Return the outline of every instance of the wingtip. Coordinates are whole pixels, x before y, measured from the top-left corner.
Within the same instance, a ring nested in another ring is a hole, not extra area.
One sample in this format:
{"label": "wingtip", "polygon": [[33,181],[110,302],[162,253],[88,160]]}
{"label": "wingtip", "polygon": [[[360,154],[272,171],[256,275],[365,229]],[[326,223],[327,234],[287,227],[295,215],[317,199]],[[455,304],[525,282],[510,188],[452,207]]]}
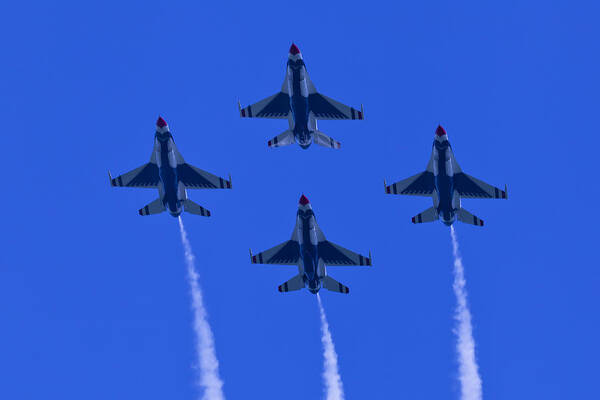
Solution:
{"label": "wingtip", "polygon": [[229,188],[232,189],[233,187],[231,174],[229,174]]}
{"label": "wingtip", "polygon": [[253,254],[251,248],[249,248],[249,251],[251,263],[253,263]]}
{"label": "wingtip", "polygon": [[108,170],[109,182],[111,186],[115,186],[113,184],[113,180],[112,175],[110,171],[111,170]]}
{"label": "wingtip", "polygon": [[364,120],[365,118],[364,107],[362,103],[361,104],[361,111],[362,119]]}
{"label": "wingtip", "polygon": [[385,179],[383,179],[384,187],[384,193],[388,194],[387,193],[387,184]]}
{"label": "wingtip", "polygon": [[508,201],[509,196],[508,193],[507,184],[505,184],[505,192],[506,198]]}
{"label": "wingtip", "polygon": [[368,266],[373,266],[373,259],[372,254],[370,249],[369,251],[369,255],[370,265]]}

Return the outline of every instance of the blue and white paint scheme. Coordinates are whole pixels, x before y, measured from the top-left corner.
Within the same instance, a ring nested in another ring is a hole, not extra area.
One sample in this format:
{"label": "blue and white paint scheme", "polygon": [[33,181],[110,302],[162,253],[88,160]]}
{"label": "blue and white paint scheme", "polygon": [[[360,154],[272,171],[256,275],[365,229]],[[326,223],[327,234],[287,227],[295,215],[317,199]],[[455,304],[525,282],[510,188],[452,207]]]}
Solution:
{"label": "blue and white paint scheme", "polygon": [[251,262],[255,264],[266,264],[297,265],[299,274],[278,287],[279,292],[295,291],[306,287],[312,293],[316,295],[321,288],[340,293],[349,293],[349,288],[327,275],[326,266],[371,266],[371,255],[366,257],[346,249],[327,240],[318,225],[311,205],[306,196],[302,195],[299,201],[295,227],[291,239],[263,252],[254,255],[250,250]]}
{"label": "blue and white paint scheme", "polygon": [[210,212],[188,198],[186,189],[232,189],[231,181],[218,177],[189,164],[184,161],[175,144],[171,133],[167,124],[163,118],[159,117],[157,121],[153,152],[149,163],[143,165],[129,172],[114,178],[109,174],[111,186],[120,187],[149,188],[158,189],[159,198],[142,208],[138,211],[141,216],[161,213],[167,210],[173,217],[177,217],[184,211],[195,215],[210,216]]}
{"label": "blue and white paint scheme", "polygon": [[465,210],[461,205],[461,198],[508,199],[506,186],[504,191],[464,173],[458,164],[456,160],[446,132],[443,127],[437,126],[431,157],[425,171],[411,177],[388,186],[384,184],[386,194],[425,196],[433,198],[433,206],[412,218],[413,223],[431,222],[440,219],[445,225],[450,226],[457,220],[466,223],[478,226],[484,226],[484,221]]}
{"label": "blue and white paint scheme", "polygon": [[292,44],[289,51],[285,78],[280,92],[249,106],[242,108],[239,103],[240,117],[245,118],[264,118],[287,119],[289,123],[289,129],[267,142],[269,147],[279,147],[297,143],[304,149],[308,148],[312,142],[325,147],[339,149],[342,145],[317,129],[317,120],[364,120],[364,111],[362,105],[360,110],[347,106],[317,92],[317,91],[309,76],[301,53],[296,45]]}

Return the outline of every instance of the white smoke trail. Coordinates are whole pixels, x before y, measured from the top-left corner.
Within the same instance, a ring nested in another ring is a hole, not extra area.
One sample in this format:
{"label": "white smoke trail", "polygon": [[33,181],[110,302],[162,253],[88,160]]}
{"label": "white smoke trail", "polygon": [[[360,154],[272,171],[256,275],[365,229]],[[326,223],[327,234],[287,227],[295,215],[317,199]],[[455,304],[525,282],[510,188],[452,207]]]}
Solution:
{"label": "white smoke trail", "polygon": [[216,355],[213,333],[207,319],[207,313],[203,302],[202,293],[198,281],[198,275],[194,267],[195,258],[182,221],[182,217],[178,217],[181,239],[184,247],[190,291],[192,296],[192,307],[194,315],[194,329],[196,336],[196,350],[200,371],[199,384],[204,390],[203,400],[223,400],[224,397],[222,389],[223,383],[219,376],[218,369],[218,361]]}
{"label": "white smoke trail", "polygon": [[325,313],[319,294],[317,294],[318,303],[320,312],[321,327],[322,335],[322,342],[324,350],[324,366],[323,377],[326,390],[326,400],[344,400],[344,395],[342,381],[338,369],[338,360],[334,345]]}
{"label": "white smoke trail", "polygon": [[467,293],[465,287],[466,283],[464,275],[464,269],[461,256],[459,252],[457,237],[453,226],[451,226],[451,235],[453,248],[454,264],[454,279],[453,288],[457,301],[457,306],[455,316],[458,325],[455,330],[457,337],[457,349],[459,365],[459,379],[461,383],[461,400],[482,400],[482,386],[481,379],[478,372],[478,366],[475,357],[475,344],[472,333],[471,314],[467,302]]}

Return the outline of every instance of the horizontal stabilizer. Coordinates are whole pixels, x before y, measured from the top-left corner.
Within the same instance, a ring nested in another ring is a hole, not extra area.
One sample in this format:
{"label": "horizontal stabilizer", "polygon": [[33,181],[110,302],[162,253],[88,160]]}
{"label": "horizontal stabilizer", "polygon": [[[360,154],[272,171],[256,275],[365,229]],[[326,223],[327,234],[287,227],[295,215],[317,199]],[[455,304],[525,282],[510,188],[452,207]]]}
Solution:
{"label": "horizontal stabilizer", "polygon": [[334,149],[340,149],[341,145],[341,143],[335,140],[330,137],[319,131],[314,132],[314,143],[315,143],[324,147],[326,147]]}
{"label": "horizontal stabilizer", "polygon": [[211,215],[210,211],[204,208],[192,201],[188,199],[187,199],[183,201],[183,205],[184,211],[191,214],[203,216],[210,217]]}
{"label": "horizontal stabilizer", "polygon": [[437,211],[434,207],[431,207],[421,213],[417,214],[416,216],[412,217],[412,222],[415,224],[419,223],[432,222],[438,220],[439,217]]}
{"label": "horizontal stabilizer", "polygon": [[271,147],[280,147],[290,145],[294,143],[295,141],[293,132],[290,130],[286,130],[286,131],[272,139],[268,141],[268,146]]}
{"label": "horizontal stabilizer", "polygon": [[283,292],[296,291],[301,289],[305,287],[304,280],[302,275],[298,275],[279,286],[278,287],[279,292]]}
{"label": "horizontal stabilizer", "polygon": [[484,221],[473,215],[461,207],[457,212],[456,214],[458,220],[464,223],[470,224],[478,226],[482,226],[484,225]]}
{"label": "horizontal stabilizer", "polygon": [[349,293],[349,288],[346,286],[338,282],[334,279],[329,276],[325,276],[323,279],[322,283],[323,287],[324,288],[330,291],[347,294]]}
{"label": "horizontal stabilizer", "polygon": [[138,211],[139,214],[143,216],[155,214],[163,213],[166,209],[163,203],[160,198],[159,198],[145,206]]}

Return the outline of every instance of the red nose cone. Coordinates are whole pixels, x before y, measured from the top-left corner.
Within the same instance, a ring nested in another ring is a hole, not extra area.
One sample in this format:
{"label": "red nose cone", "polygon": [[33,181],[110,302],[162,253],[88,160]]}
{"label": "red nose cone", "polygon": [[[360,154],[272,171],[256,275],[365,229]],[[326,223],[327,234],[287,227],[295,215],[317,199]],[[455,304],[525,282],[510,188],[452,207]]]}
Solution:
{"label": "red nose cone", "polygon": [[446,135],[446,132],[444,128],[440,125],[439,124],[435,132],[437,136],[442,136]]}
{"label": "red nose cone", "polygon": [[163,118],[159,116],[158,121],[157,119],[156,125],[161,128],[162,128],[168,125],[167,124]]}
{"label": "red nose cone", "polygon": [[293,55],[299,54],[300,52],[299,48],[293,43],[292,44],[290,48],[289,53]]}
{"label": "red nose cone", "polygon": [[304,206],[309,203],[309,201],[307,197],[303,194],[300,199],[299,202],[302,206]]}

